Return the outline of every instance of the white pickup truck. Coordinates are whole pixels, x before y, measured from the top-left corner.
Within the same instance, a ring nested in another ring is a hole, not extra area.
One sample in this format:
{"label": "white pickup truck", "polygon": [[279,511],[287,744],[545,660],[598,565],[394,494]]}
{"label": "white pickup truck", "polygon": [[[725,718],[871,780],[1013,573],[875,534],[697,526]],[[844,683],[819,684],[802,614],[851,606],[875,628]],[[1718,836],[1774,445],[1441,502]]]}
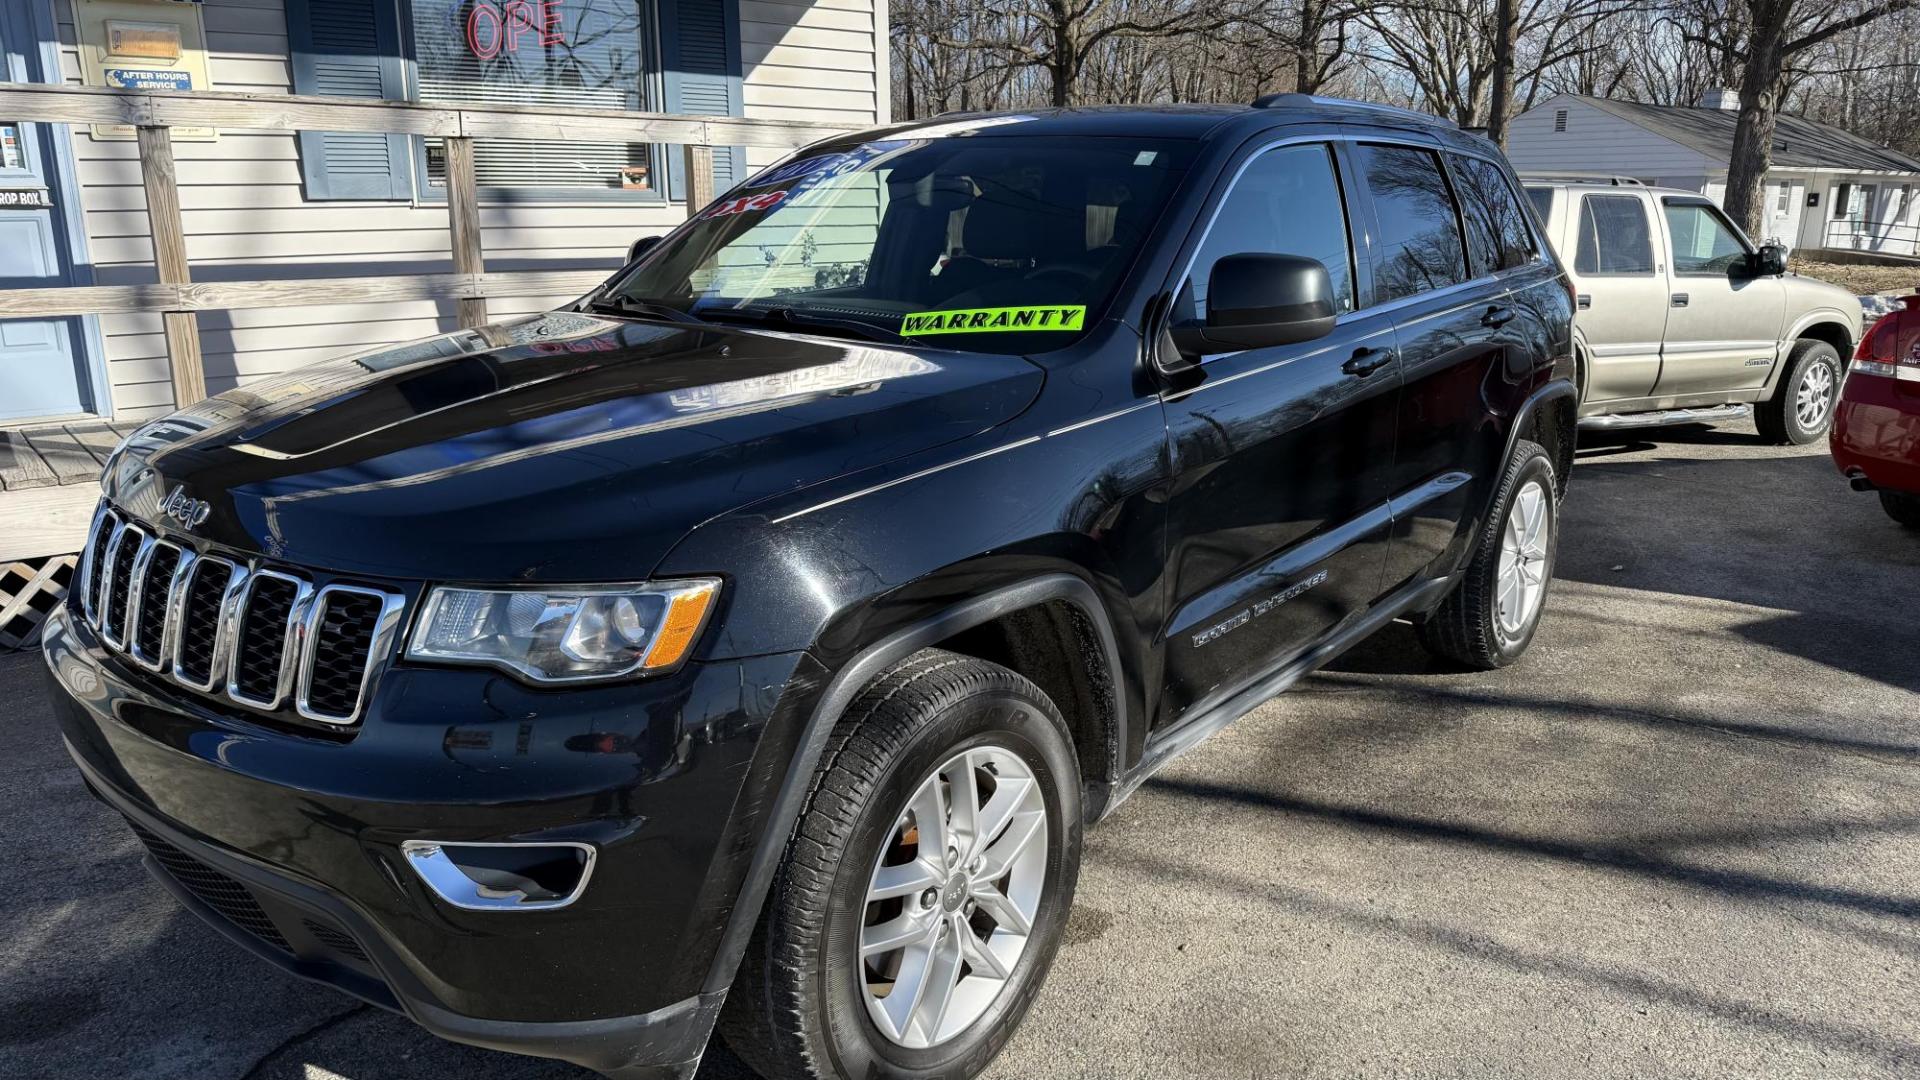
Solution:
{"label": "white pickup truck", "polygon": [[1862,315],[1857,297],[1830,284],[1785,273],[1785,249],[1772,245],[1755,247],[1714,202],[1694,192],[1645,186],[1628,177],[1523,176],[1526,191],[1575,283],[1581,426],[1589,428],[1648,427],[1683,422],[1740,418],[1750,411],[1761,436],[1770,442],[1804,444],[1825,436],[1847,359],[1861,335]]}

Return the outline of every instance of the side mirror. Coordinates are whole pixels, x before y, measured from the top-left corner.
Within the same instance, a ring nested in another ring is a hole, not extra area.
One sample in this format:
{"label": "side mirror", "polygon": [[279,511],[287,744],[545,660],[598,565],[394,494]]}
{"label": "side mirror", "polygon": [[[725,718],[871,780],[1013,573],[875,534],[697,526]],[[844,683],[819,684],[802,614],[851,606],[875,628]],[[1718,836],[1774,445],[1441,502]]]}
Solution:
{"label": "side mirror", "polygon": [[663,237],[656,235],[642,237],[633,242],[629,250],[628,259],[629,264],[637,261],[661,242]]}
{"label": "side mirror", "polygon": [[1337,316],[1330,277],[1319,260],[1284,254],[1244,253],[1219,258],[1210,272],[1205,320],[1174,326],[1171,331],[1176,347],[1186,356],[1294,344],[1318,339],[1332,332]]}
{"label": "side mirror", "polygon": [[1787,248],[1778,244],[1764,244],[1749,257],[1749,269],[1754,276],[1779,276],[1787,272]]}

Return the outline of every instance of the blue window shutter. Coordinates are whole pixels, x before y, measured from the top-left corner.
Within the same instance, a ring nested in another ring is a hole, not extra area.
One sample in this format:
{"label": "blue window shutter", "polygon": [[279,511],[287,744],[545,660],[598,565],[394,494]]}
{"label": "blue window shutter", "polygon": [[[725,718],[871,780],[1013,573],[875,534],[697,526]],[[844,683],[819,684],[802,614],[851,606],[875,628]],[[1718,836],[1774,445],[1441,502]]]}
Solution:
{"label": "blue window shutter", "polygon": [[[285,0],[295,94],[406,101],[398,12],[394,0]],[[375,133],[301,131],[298,136],[303,183],[308,200],[411,199],[411,153],[406,136]]]}
{"label": "blue window shutter", "polygon": [[[743,111],[738,0],[659,0],[666,112],[679,114],[741,116]],[[720,194],[746,178],[745,150],[740,147],[715,148],[714,189]],[[685,198],[684,151],[680,146],[668,146],[668,197]]]}

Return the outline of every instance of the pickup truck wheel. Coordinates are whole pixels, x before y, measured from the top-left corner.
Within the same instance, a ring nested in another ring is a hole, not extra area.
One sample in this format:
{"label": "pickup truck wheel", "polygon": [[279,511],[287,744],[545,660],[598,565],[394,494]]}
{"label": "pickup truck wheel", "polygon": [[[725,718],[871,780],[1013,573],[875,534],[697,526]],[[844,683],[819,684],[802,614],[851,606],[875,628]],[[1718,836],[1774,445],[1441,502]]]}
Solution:
{"label": "pickup truck wheel", "polygon": [[1830,343],[1814,339],[1800,339],[1794,345],[1789,355],[1786,373],[1771,399],[1760,404],[1754,415],[1756,427],[1764,441],[1778,445],[1806,445],[1824,436],[1831,422],[1841,383],[1840,356]]}
{"label": "pickup truck wheel", "polygon": [[1901,525],[1909,529],[1920,529],[1920,495],[1884,490],[1880,490],[1879,497],[1881,504],[1888,516]]}
{"label": "pickup truck wheel", "polygon": [[1472,563],[1450,594],[1417,630],[1422,644],[1437,657],[1487,671],[1513,662],[1526,650],[1540,621],[1552,575],[1557,539],[1557,505],[1554,469],[1546,450],[1535,442],[1519,440],[1501,481],[1492,512],[1487,516]]}
{"label": "pickup truck wheel", "polygon": [[1001,666],[939,650],[924,650],[878,679],[861,693],[833,731],[809,798],[719,1022],[722,1036],[737,1055],[768,1079],[971,1077],[999,1053],[1031,1004],[1061,940],[1075,885],[1081,844],[1078,768],[1066,725],[1048,697],[1025,678]]}

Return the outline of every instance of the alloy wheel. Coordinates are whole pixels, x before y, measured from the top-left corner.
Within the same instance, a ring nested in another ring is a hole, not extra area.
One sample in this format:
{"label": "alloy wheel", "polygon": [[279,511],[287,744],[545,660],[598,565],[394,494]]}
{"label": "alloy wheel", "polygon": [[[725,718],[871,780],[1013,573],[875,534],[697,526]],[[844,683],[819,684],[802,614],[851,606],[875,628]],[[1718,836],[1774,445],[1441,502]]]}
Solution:
{"label": "alloy wheel", "polygon": [[1796,389],[1795,408],[1796,418],[1802,429],[1810,432],[1819,431],[1832,407],[1836,380],[1832,368],[1826,363],[1816,362],[1809,365]]}
{"label": "alloy wheel", "polygon": [[1500,559],[1498,564],[1495,621],[1503,638],[1511,642],[1522,637],[1541,609],[1546,591],[1552,523],[1549,516],[1549,498],[1541,481],[1531,478],[1515,493],[1502,534]]}
{"label": "alloy wheel", "polygon": [[869,1013],[883,1035],[903,1047],[922,1049],[945,1043],[979,1020],[1002,994],[1029,941],[1042,893],[1050,838],[1042,792],[1031,768],[1013,751],[981,745],[956,754],[922,781],[899,815],[870,877],[859,950]]}

